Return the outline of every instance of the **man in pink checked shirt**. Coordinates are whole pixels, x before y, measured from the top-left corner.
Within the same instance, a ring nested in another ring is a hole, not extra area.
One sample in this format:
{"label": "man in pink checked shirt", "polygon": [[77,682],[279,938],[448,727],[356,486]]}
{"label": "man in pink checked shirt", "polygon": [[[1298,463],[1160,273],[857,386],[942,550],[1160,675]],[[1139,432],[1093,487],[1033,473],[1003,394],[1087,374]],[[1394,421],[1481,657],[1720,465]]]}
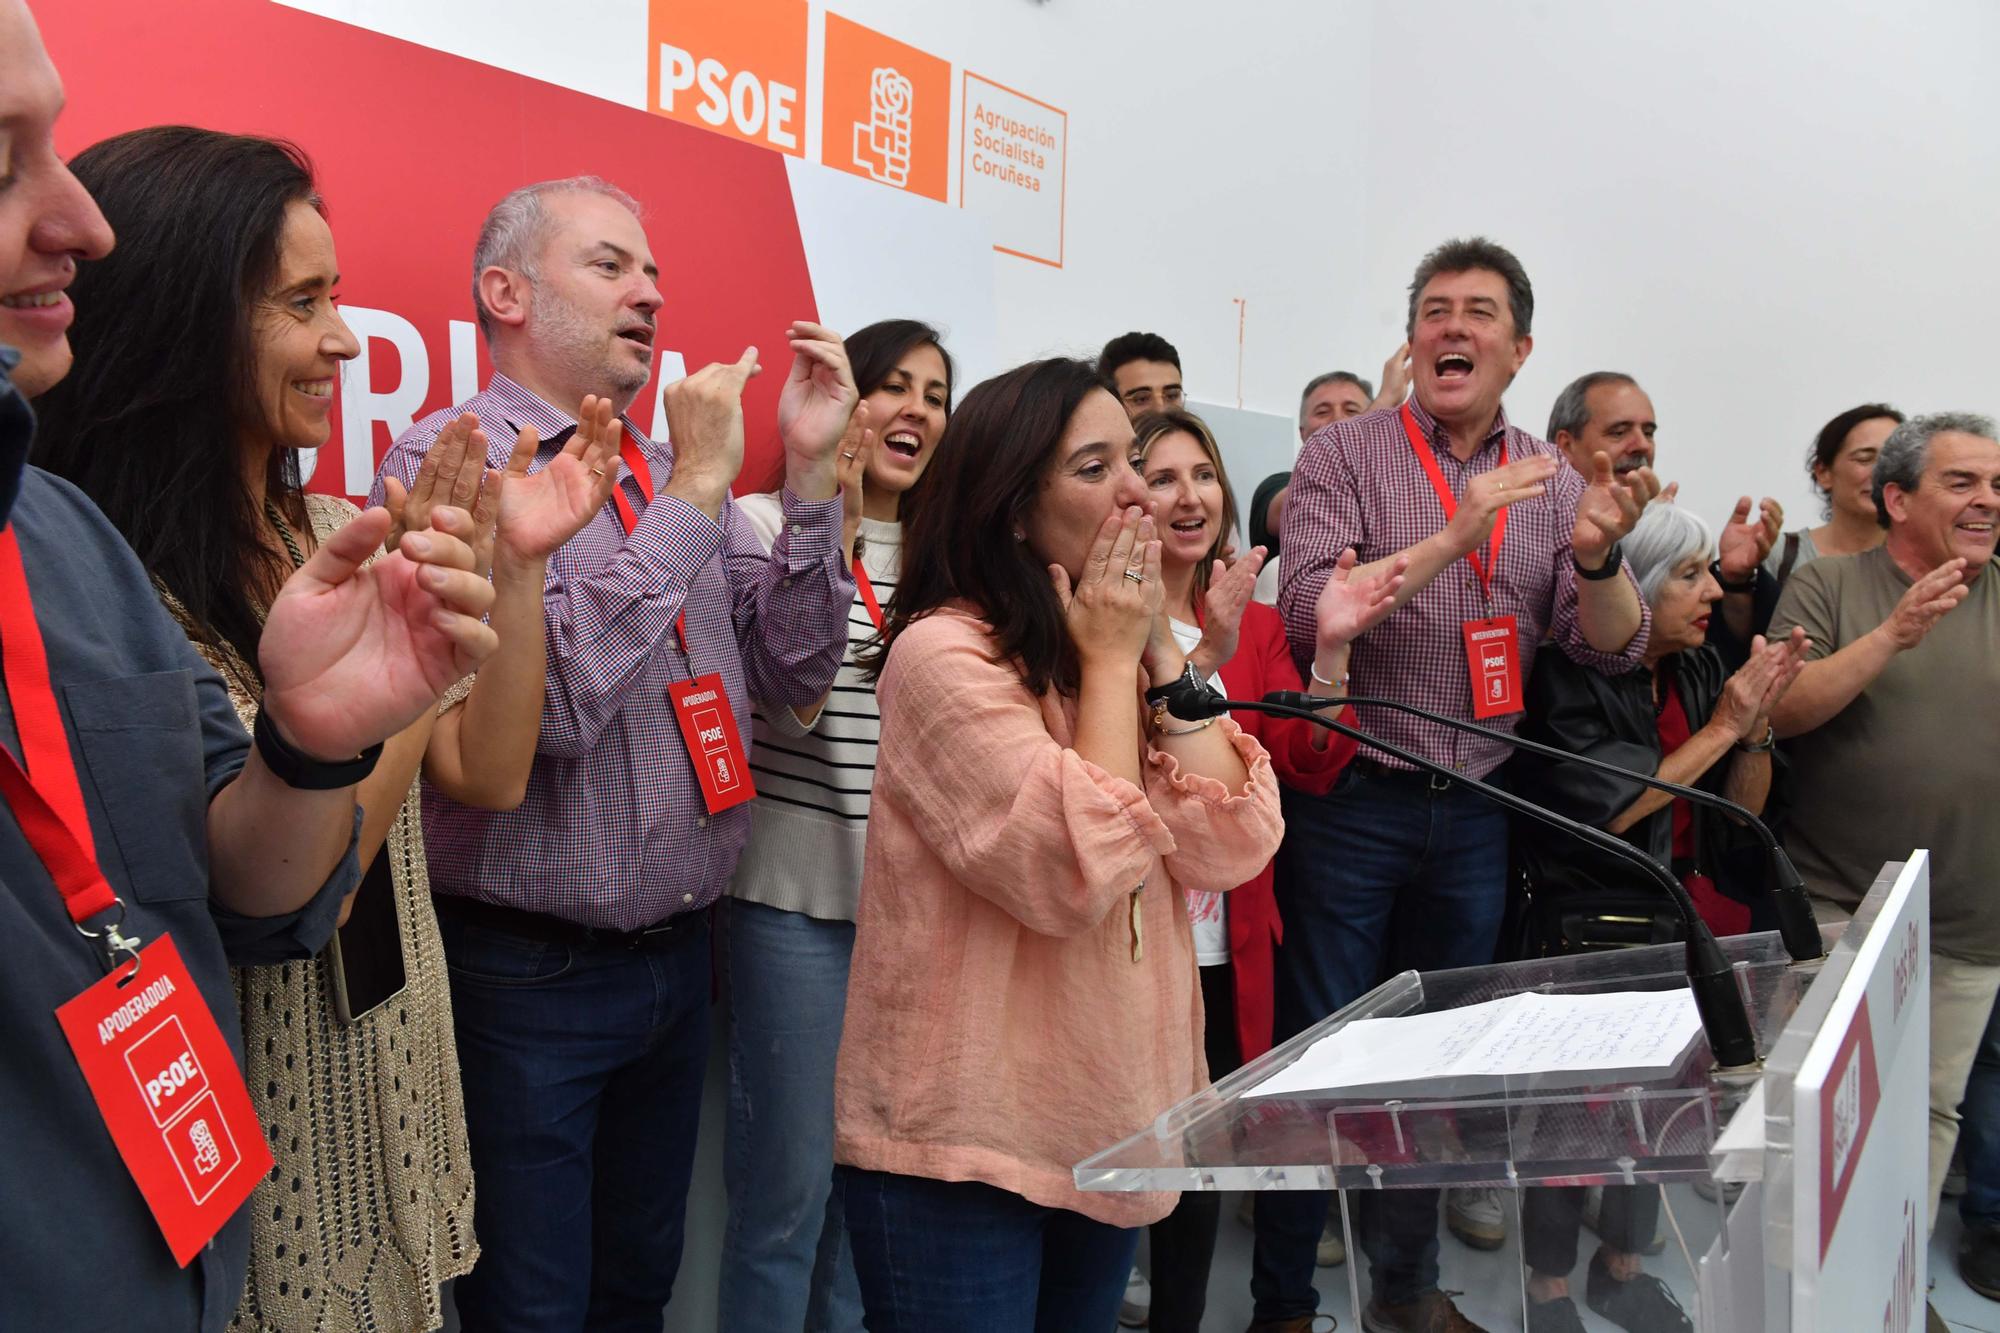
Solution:
{"label": "man in pink checked shirt", "polygon": [[[1649,468],[1619,476],[1600,454],[1588,479],[1565,467],[1555,448],[1509,423],[1500,399],[1531,351],[1532,288],[1517,258],[1497,244],[1476,237],[1444,244],[1423,259],[1410,286],[1408,324],[1414,392],[1407,404],[1334,422],[1314,435],[1298,458],[1283,519],[1284,568],[1278,603],[1296,650],[1310,651],[1315,598],[1343,550],[1353,546],[1364,566],[1405,556],[1410,560],[1397,611],[1353,645],[1350,693],[1390,697],[1511,731],[1536,651],[1551,647],[1604,671],[1629,669],[1645,649],[1647,610],[1616,548],[1659,487]],[[1279,1035],[1288,1037],[1358,997],[1391,971],[1478,965],[1493,960],[1506,892],[1507,826],[1503,813],[1472,791],[1364,751],[1326,798],[1285,794],[1287,838],[1278,858],[1277,894],[1285,932],[1277,974]],[[1370,1261],[1371,1297],[1362,1322],[1371,1333],[1478,1333],[1438,1287],[1437,1193],[1398,1189],[1365,1196],[1357,1236]],[[1318,1301],[1310,1282],[1325,1197],[1281,1192],[1258,1201],[1254,1333],[1307,1330]],[[1507,757],[1506,747],[1395,714],[1362,709],[1359,724],[1381,738],[1471,777],[1485,777]],[[1488,1249],[1504,1240],[1497,1204],[1454,1232]]]}
{"label": "man in pink checked shirt", "polygon": [[496,373],[483,393],[414,425],[391,449],[380,474],[410,482],[438,430],[467,412],[479,418],[498,467],[522,427],[540,434],[537,469],[559,449],[586,394],[608,400],[626,430],[613,500],[549,560],[544,599],[547,676],[537,753],[522,805],[507,813],[472,810],[425,789],[426,844],[446,954],[477,1191],[478,1266],[454,1288],[466,1330],[657,1330],[677,1272],[708,1045],[709,907],[727,884],[749,829],[743,746],[751,697],[776,704],[811,704],[829,689],[845,645],[854,582],[842,557],[838,445],[858,398],[843,345],[829,330],[801,321],[786,331],[794,359],[778,408],[786,465],[783,532],[769,556],[728,495],[743,460],[742,386],[757,371],[755,347],[733,364],[710,365],[665,391],[671,442],[649,440],[622,414],[650,377],[660,289],[636,203],[599,178],[581,177],[517,189],[490,212],[474,252],[474,295]]}

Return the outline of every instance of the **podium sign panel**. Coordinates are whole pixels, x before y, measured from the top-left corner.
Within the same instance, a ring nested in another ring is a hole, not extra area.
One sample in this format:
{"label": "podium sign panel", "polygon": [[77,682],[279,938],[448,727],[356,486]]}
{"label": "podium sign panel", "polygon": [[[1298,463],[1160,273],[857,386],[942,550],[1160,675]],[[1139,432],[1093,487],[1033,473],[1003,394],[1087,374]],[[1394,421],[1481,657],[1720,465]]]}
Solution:
{"label": "podium sign panel", "polygon": [[1928,1008],[1930,969],[1928,853],[1919,852],[1900,868],[1889,894],[1868,904],[1847,935],[1859,946],[1793,1076],[1790,1258],[1793,1329],[1846,1327],[1919,1328],[1924,1319],[1928,1214]]}

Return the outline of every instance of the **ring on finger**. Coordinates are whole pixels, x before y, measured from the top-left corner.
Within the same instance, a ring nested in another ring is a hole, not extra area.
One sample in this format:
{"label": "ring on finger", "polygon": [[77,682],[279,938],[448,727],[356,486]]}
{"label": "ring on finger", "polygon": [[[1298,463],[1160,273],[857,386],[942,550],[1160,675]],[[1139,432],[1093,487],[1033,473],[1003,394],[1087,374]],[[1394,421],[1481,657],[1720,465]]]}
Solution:
{"label": "ring on finger", "polygon": [[603,478],[606,474],[605,471],[600,467],[593,467],[591,471],[595,477]]}
{"label": "ring on finger", "polygon": [[1144,573],[1139,570],[1132,568],[1128,568],[1123,571],[1123,577],[1129,580],[1139,583],[1143,583],[1146,581]]}

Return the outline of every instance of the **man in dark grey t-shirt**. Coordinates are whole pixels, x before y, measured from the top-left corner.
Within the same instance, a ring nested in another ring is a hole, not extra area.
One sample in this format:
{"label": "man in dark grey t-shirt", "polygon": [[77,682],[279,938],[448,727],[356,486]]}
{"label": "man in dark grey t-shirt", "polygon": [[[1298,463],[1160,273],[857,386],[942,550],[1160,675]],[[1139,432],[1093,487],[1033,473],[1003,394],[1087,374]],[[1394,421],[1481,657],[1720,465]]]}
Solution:
{"label": "man in dark grey t-shirt", "polygon": [[1859,555],[1823,558],[1799,567],[1787,583],[1771,623],[1773,636],[1802,626],[1811,638],[1810,661],[1771,717],[1778,735],[1788,739],[1794,790],[1785,843],[1812,893],[1846,911],[1856,905],[1883,865],[1922,847],[1931,855],[1931,965],[1930,1208],[1933,1223],[1941,1184],[1958,1133],[1958,1104],[2000,986],[2000,907],[1993,900],[1992,877],[2000,862],[2000,823],[1991,814],[1995,737],[2000,735],[2000,566],[1994,555],[2000,512],[2000,448],[1990,419],[1969,414],[1939,414],[1902,423],[1884,442],[1874,472],[1874,495],[1886,543]]}

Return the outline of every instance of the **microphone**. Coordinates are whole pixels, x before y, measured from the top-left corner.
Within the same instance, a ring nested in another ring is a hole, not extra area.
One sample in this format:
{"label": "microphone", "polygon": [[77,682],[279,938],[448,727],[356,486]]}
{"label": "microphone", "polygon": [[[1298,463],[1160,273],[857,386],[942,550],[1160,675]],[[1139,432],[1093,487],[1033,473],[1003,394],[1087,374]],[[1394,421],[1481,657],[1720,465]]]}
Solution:
{"label": "microphone", "polygon": [[1702,1026],[1718,1065],[1727,1068],[1754,1066],[1758,1060],[1754,1032],[1731,965],[1682,884],[1669,869],[1623,839],[1529,801],[1517,795],[1434,762],[1307,708],[1277,700],[1292,697],[1308,698],[1317,706],[1348,702],[1282,691],[1262,701],[1232,701],[1200,682],[1183,682],[1167,694],[1168,710],[1177,718],[1190,721],[1238,710],[1310,721],[1422,770],[1473,790],[1503,807],[1548,824],[1633,865],[1654,880],[1675,904],[1686,930],[1685,970]]}
{"label": "microphone", "polygon": [[1768,826],[1744,807],[1712,792],[1629,770],[1607,761],[1574,753],[1395,700],[1372,697],[1323,698],[1299,691],[1280,691],[1265,695],[1265,701],[1309,710],[1344,703],[1396,711],[1541,756],[1605,772],[1647,788],[1667,792],[1701,806],[1719,810],[1757,837],[1772,867],[1771,899],[1780,937],[1793,961],[1815,961],[1825,956],[1821,936],[1802,878]]}

